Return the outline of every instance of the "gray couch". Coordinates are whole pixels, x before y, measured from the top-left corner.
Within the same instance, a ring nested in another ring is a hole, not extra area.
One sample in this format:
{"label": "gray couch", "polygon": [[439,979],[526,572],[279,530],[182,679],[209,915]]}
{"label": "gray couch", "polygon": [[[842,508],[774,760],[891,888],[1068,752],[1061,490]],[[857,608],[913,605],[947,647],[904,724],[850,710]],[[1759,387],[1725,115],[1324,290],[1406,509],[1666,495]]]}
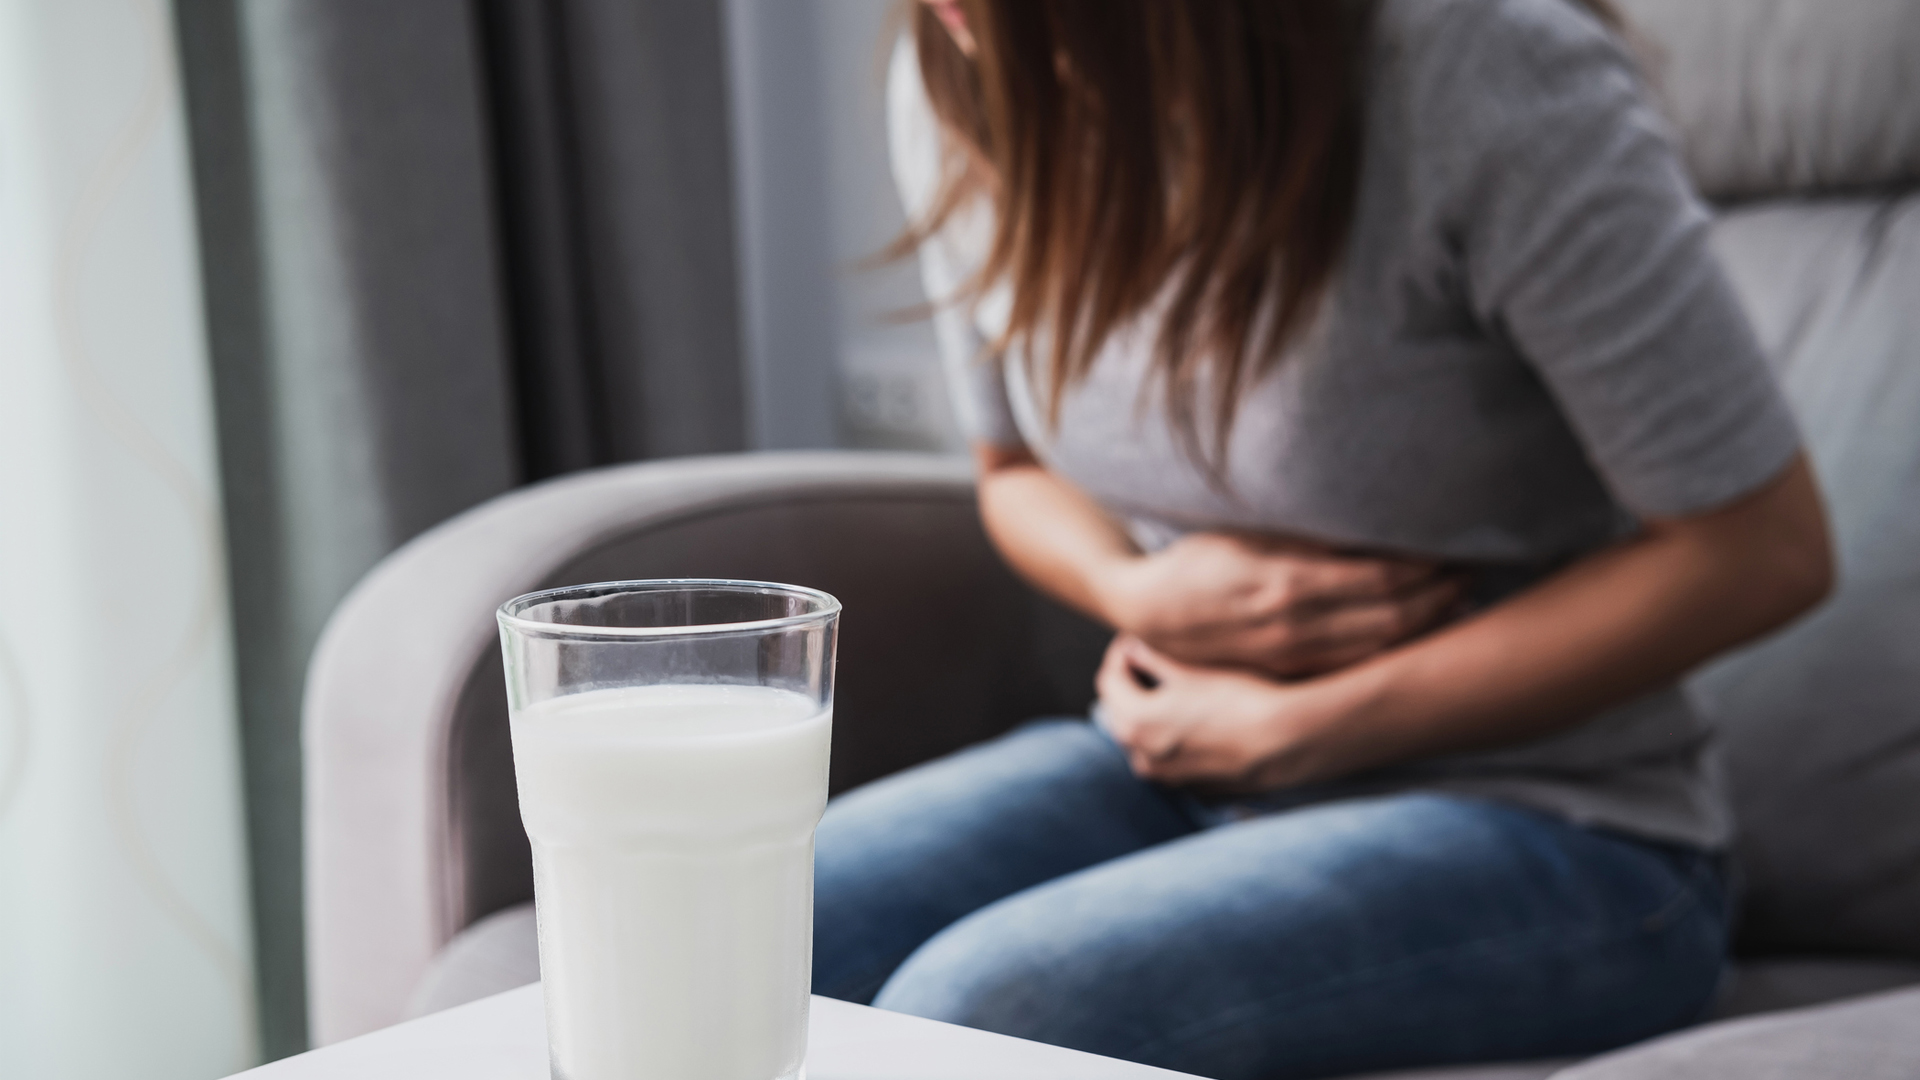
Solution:
{"label": "gray couch", "polygon": [[[1789,630],[1699,673],[1692,687],[1720,724],[1742,831],[1737,854],[1746,885],[1738,961],[1713,1023],[1580,1064],[1522,1063],[1405,1075],[1436,1078],[1920,1077],[1920,192],[1920,0],[1636,0],[1622,4],[1659,55],[1660,78],[1696,180],[1724,206],[1716,241],[1800,416],[1838,531],[1842,583],[1830,603]],[[1084,708],[1101,633],[1021,586],[995,559],[979,529],[965,464],[931,456],[832,453],[689,459],[580,474],[498,498],[424,535],[380,564],[337,611],[311,666],[305,717],[310,1001],[315,1039],[327,1043],[534,978],[528,850],[517,820],[492,608],[511,594],[556,584],[633,577],[728,576],[797,581],[831,590],[846,602],[832,782],[836,791],[997,732],[1030,715]]]}

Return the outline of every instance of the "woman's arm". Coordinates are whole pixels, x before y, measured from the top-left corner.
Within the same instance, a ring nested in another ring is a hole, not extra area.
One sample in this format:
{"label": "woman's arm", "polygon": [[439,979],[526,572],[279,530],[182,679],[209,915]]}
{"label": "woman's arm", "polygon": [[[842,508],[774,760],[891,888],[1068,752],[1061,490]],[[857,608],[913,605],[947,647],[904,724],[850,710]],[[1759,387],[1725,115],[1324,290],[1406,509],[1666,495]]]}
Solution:
{"label": "woman's arm", "polygon": [[1035,586],[1107,625],[1145,640],[1167,655],[1192,663],[1247,667],[1286,677],[1317,674],[1353,663],[1427,628],[1450,611],[1459,597],[1459,581],[1430,562],[1344,556],[1255,536],[1203,533],[1186,537],[1154,555],[1143,555],[1119,525],[1091,498],[1045,468],[1026,452],[983,445],[977,446],[980,509],[987,531],[1004,558]]}
{"label": "woman's arm", "polygon": [[1023,578],[1050,595],[1100,622],[1119,629],[1118,602],[1112,584],[1141,554],[1124,530],[1092,499],[1042,466],[1029,451],[976,443],[974,452],[978,476],[978,501],[983,524],[996,549]]}
{"label": "woman's arm", "polygon": [[[1779,478],[1730,506],[1698,516],[1647,523],[1640,536],[1582,560],[1537,586],[1468,620],[1329,676],[1293,685],[1180,664],[1136,642],[1117,642],[1098,680],[1108,724],[1142,775],[1168,782],[1207,782],[1261,788],[1332,778],[1379,765],[1542,736],[1584,721],[1599,710],[1669,682],[1718,653],[1777,628],[1816,604],[1830,590],[1833,570],[1826,524],[1815,483],[1804,458],[1797,458]],[[1129,668],[1151,674],[1159,687],[1146,690]]]}

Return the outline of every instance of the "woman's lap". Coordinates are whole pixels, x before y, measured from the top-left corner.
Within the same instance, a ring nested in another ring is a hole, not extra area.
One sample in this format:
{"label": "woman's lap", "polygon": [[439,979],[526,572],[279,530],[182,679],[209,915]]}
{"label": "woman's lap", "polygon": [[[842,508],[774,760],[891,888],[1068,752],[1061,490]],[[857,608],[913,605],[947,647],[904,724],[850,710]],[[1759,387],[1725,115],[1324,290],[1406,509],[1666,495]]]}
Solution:
{"label": "woman's lap", "polygon": [[1317,1076],[1406,1065],[1582,1053],[1641,1038],[1693,1019],[1718,981],[1725,923],[1707,859],[1574,827],[1549,816],[1491,802],[1413,793],[1322,804],[1203,830],[1181,799],[1133,779],[1109,743],[1084,725],[1038,725],[836,804],[821,829],[815,989],[833,995],[857,956],[880,1006],[1216,1077]]}
{"label": "woman's lap", "polygon": [[1028,724],[1006,736],[864,786],[833,801],[821,823],[816,840],[815,992],[847,1000],[867,1002],[896,967],[927,939],[965,915],[1031,886],[1195,831],[1199,826],[1183,813],[1177,800],[1133,777],[1118,749],[1083,722],[1057,721]]}

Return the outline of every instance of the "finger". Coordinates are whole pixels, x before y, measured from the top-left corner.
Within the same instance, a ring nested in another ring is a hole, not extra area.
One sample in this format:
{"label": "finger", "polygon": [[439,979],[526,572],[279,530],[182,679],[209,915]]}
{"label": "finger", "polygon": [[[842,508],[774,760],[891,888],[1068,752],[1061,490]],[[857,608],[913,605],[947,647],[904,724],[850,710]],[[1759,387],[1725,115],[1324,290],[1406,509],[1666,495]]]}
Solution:
{"label": "finger", "polygon": [[1324,664],[1327,654],[1371,653],[1387,646],[1401,633],[1397,603],[1387,600],[1351,604],[1286,623],[1276,623],[1249,633],[1238,642],[1217,650],[1224,653],[1230,649],[1245,655],[1241,662],[1285,675],[1305,673]]}
{"label": "finger", "polygon": [[1306,611],[1387,598],[1436,576],[1441,571],[1437,564],[1400,560],[1344,557],[1296,557],[1289,560],[1284,573],[1288,609]]}
{"label": "finger", "polygon": [[1143,737],[1146,733],[1146,725],[1124,722],[1116,725],[1113,712],[1108,709],[1108,732],[1127,757],[1131,771],[1140,776],[1147,777],[1154,773],[1169,756],[1169,747]]}
{"label": "finger", "polygon": [[1169,739],[1142,738],[1139,747],[1140,751],[1157,764],[1163,764],[1176,758],[1182,751],[1182,744],[1178,738]]}
{"label": "finger", "polygon": [[1125,664],[1146,673],[1157,681],[1164,682],[1167,676],[1172,673],[1173,661],[1140,639],[1129,635],[1121,638],[1116,644]]}
{"label": "finger", "polygon": [[1431,573],[1412,579],[1395,592],[1400,596],[1431,587],[1446,586],[1462,590],[1471,583],[1471,575],[1458,567],[1435,565]]}
{"label": "finger", "polygon": [[1456,615],[1469,584],[1464,576],[1452,575],[1438,580],[1428,587],[1413,591],[1402,599],[1402,622],[1408,628],[1400,640],[1423,633],[1447,621]]}
{"label": "finger", "polygon": [[1121,644],[1122,636],[1117,636],[1110,640],[1103,653],[1099,673],[1103,673],[1108,669],[1119,663],[1124,663],[1124,655]]}
{"label": "finger", "polygon": [[1456,579],[1441,578],[1403,595],[1367,602],[1353,603],[1325,611],[1296,625],[1292,638],[1295,644],[1294,653],[1310,653],[1353,646],[1383,648],[1429,628],[1459,599],[1461,585]]}
{"label": "finger", "polygon": [[[1449,579],[1437,564],[1397,560],[1290,556],[1272,559],[1262,570],[1263,583],[1236,596],[1213,617],[1152,638],[1160,655],[1185,664],[1249,664],[1275,669],[1296,652],[1319,650],[1356,633],[1370,634],[1385,642],[1405,633],[1394,624],[1393,605],[1419,590]],[[1375,609],[1332,622],[1326,621],[1350,608],[1371,606]],[[1146,662],[1142,668],[1164,680],[1165,674]]]}
{"label": "finger", "polygon": [[1139,776],[1158,779],[1166,776],[1177,767],[1181,748],[1178,742],[1155,742],[1149,739],[1137,737],[1146,733],[1136,730],[1136,741],[1125,745],[1132,770]]}
{"label": "finger", "polygon": [[1168,732],[1164,725],[1154,723],[1137,708],[1116,707],[1112,701],[1104,698],[1101,703],[1105,731],[1126,756],[1131,771],[1144,778],[1151,778],[1180,751],[1178,734]]}
{"label": "finger", "polygon": [[1114,711],[1125,707],[1129,699],[1141,693],[1141,689],[1128,672],[1127,662],[1124,653],[1118,648],[1110,647],[1095,677],[1095,689],[1101,700],[1109,705],[1109,716],[1114,715]]}
{"label": "finger", "polygon": [[1162,757],[1146,756],[1144,773],[1136,769],[1136,774],[1161,784],[1176,785],[1194,783],[1204,783],[1215,786],[1234,784],[1243,772],[1237,765],[1217,755],[1191,749],[1183,745],[1173,754]]}
{"label": "finger", "polygon": [[1162,680],[1150,667],[1151,662],[1139,658],[1143,647],[1137,640],[1127,636],[1123,636],[1115,641],[1112,651],[1118,656],[1122,669],[1137,690],[1151,691],[1159,688]]}
{"label": "finger", "polygon": [[1154,721],[1149,717],[1143,717],[1142,722],[1135,724],[1129,748],[1139,751],[1156,763],[1164,763],[1178,755],[1181,751],[1183,732],[1178,726]]}
{"label": "finger", "polygon": [[1260,665],[1268,673],[1286,679],[1304,679],[1332,673],[1353,665],[1382,652],[1385,646],[1369,642],[1291,653]]}
{"label": "finger", "polygon": [[1304,678],[1325,674],[1348,667],[1448,622],[1457,611],[1464,585],[1456,581],[1441,581],[1403,599],[1341,609],[1325,614],[1304,633],[1290,639],[1286,647],[1276,647],[1255,662],[1264,669],[1285,678]]}
{"label": "finger", "polygon": [[1142,716],[1152,705],[1151,691],[1144,689],[1134,676],[1124,649],[1112,648],[1096,676],[1095,683],[1108,733],[1124,747],[1131,749],[1137,740],[1137,733]]}
{"label": "finger", "polygon": [[[1194,668],[1251,667],[1282,675],[1289,675],[1296,659],[1318,653],[1324,646],[1317,640],[1303,641],[1295,624],[1290,622],[1270,621],[1257,626],[1236,628],[1232,631],[1195,635],[1153,644],[1160,666],[1149,670],[1149,675],[1168,667],[1179,673]],[[1164,683],[1165,673],[1155,676]]]}

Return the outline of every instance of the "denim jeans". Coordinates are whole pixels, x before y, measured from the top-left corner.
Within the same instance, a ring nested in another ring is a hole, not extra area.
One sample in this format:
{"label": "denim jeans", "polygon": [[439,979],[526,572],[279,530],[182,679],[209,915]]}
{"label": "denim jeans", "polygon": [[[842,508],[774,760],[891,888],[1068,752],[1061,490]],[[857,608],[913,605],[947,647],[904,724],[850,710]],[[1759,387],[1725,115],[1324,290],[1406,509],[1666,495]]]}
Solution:
{"label": "denim jeans", "polygon": [[825,995],[1217,1078],[1313,1077],[1428,1064],[1589,1054],[1680,1026],[1702,1015],[1721,977],[1727,929],[1725,886],[1716,856],[1573,825],[1547,814],[1493,801],[1419,792],[1362,797],[1243,817],[1132,776],[1119,749],[1091,724],[1048,720],[845,794],[830,804],[817,834],[814,990]]}

